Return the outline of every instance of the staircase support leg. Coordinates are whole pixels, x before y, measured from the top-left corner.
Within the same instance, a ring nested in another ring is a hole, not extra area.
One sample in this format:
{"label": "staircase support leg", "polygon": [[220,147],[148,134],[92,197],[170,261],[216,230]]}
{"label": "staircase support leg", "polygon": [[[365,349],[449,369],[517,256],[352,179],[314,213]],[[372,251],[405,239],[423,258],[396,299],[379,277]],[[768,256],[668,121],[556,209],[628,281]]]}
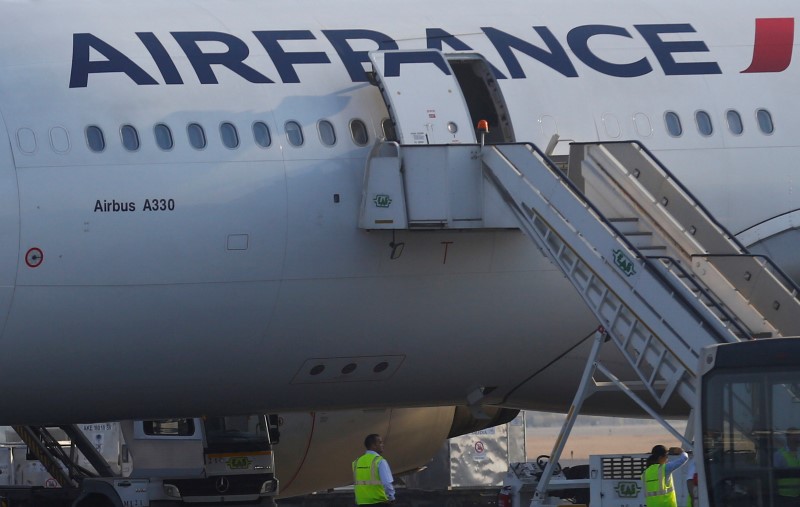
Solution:
{"label": "staircase support leg", "polygon": [[597,359],[600,349],[606,338],[606,331],[601,327],[595,332],[593,345],[590,353],[576,394],[550,456],[550,460],[546,466],[539,481],[531,503],[531,507],[544,505],[548,497],[548,488],[554,471],[576,419],[580,412],[584,401],[594,392],[593,374],[597,364]]}

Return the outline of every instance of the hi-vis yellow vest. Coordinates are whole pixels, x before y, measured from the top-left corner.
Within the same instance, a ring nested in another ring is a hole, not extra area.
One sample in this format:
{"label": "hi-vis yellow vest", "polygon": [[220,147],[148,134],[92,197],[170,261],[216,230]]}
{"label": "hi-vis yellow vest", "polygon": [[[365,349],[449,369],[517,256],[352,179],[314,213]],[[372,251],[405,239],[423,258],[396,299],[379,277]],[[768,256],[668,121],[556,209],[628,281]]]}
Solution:
{"label": "hi-vis yellow vest", "polygon": [[353,462],[354,487],[355,499],[357,505],[367,505],[388,502],[388,498],[380,478],[378,467],[383,458],[377,454],[366,453]]}
{"label": "hi-vis yellow vest", "polygon": [[[796,497],[800,496],[800,478],[783,478],[777,480],[778,488],[778,492],[780,496],[789,497]],[[788,467],[794,469],[800,469],[800,459],[798,459],[795,453],[790,452],[786,449],[781,449],[779,452],[781,453]]]}
{"label": "hi-vis yellow vest", "polygon": [[665,470],[666,465],[655,464],[648,467],[642,475],[644,485],[647,507],[677,507],[677,501],[671,475],[667,475]]}

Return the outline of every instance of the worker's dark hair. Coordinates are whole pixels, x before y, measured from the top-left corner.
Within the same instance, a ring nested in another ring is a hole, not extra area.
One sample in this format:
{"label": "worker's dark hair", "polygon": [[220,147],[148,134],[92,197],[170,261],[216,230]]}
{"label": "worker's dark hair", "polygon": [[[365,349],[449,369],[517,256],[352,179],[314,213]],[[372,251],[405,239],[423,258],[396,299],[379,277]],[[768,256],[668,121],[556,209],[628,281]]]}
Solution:
{"label": "worker's dark hair", "polygon": [[668,453],[666,447],[662,445],[657,445],[652,448],[650,457],[653,463],[657,463],[659,458],[666,456]]}
{"label": "worker's dark hair", "polygon": [[364,443],[364,445],[366,449],[370,449],[375,442],[376,442],[379,437],[379,434],[370,434],[365,438]]}

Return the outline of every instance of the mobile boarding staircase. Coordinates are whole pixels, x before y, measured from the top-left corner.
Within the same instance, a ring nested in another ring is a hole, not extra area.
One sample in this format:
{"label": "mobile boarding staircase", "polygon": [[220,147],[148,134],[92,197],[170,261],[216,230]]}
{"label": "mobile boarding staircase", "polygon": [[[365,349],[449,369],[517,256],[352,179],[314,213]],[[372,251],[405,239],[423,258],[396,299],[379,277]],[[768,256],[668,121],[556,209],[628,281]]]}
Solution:
{"label": "mobile boarding staircase", "polygon": [[[113,471],[103,457],[80,429],[78,425],[59,426],[70,440],[70,452],[66,451],[62,445],[53,435],[47,426],[31,426],[15,425],[13,428],[27,447],[29,453],[35,457],[55,480],[61,488],[77,488],[83,479],[96,476],[109,477],[115,476]],[[92,466],[95,471],[85,469],[78,464],[78,457],[74,451],[79,450]]]}
{"label": "mobile boarding staircase", "polygon": [[[646,390],[661,408],[676,394],[694,409],[697,398],[695,380],[701,349],[712,344],[759,338],[800,335],[798,288],[768,258],[752,255],[693,197],[645,147],[637,142],[584,143],[571,145],[567,175],[532,144],[464,145],[400,145],[390,142],[377,145],[367,162],[359,226],[364,229],[485,228],[519,227],[563,272],[601,323],[578,391],[551,458],[537,486],[533,504],[546,501],[551,475],[584,399],[595,390],[611,384],[593,380],[596,369],[655,418],[664,422],[648,404],[597,360],[599,349],[607,341],[615,345],[638,377],[636,390]],[[509,223],[509,214],[498,208],[510,208],[517,223]],[[689,441],[667,425],[668,429],[689,447]]]}

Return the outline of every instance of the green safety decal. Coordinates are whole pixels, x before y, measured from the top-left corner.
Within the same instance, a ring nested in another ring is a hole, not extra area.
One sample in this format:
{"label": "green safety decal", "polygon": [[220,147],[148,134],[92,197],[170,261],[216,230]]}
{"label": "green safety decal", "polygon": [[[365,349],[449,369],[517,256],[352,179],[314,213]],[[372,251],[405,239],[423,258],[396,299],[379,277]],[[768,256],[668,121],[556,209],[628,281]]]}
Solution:
{"label": "green safety decal", "polygon": [[389,207],[392,201],[389,195],[379,194],[374,197],[374,202],[377,207],[385,208]]}
{"label": "green safety decal", "polygon": [[613,250],[614,260],[616,265],[626,276],[630,277],[636,273],[635,268],[634,262],[621,250],[615,249],[617,250]]}
{"label": "green safety decal", "polygon": [[638,482],[634,481],[619,481],[614,488],[614,489],[621,498],[634,498],[638,496],[641,486]]}
{"label": "green safety decal", "polygon": [[236,470],[240,470],[249,469],[252,462],[251,458],[245,457],[232,457],[227,460],[227,465],[229,469]]}

